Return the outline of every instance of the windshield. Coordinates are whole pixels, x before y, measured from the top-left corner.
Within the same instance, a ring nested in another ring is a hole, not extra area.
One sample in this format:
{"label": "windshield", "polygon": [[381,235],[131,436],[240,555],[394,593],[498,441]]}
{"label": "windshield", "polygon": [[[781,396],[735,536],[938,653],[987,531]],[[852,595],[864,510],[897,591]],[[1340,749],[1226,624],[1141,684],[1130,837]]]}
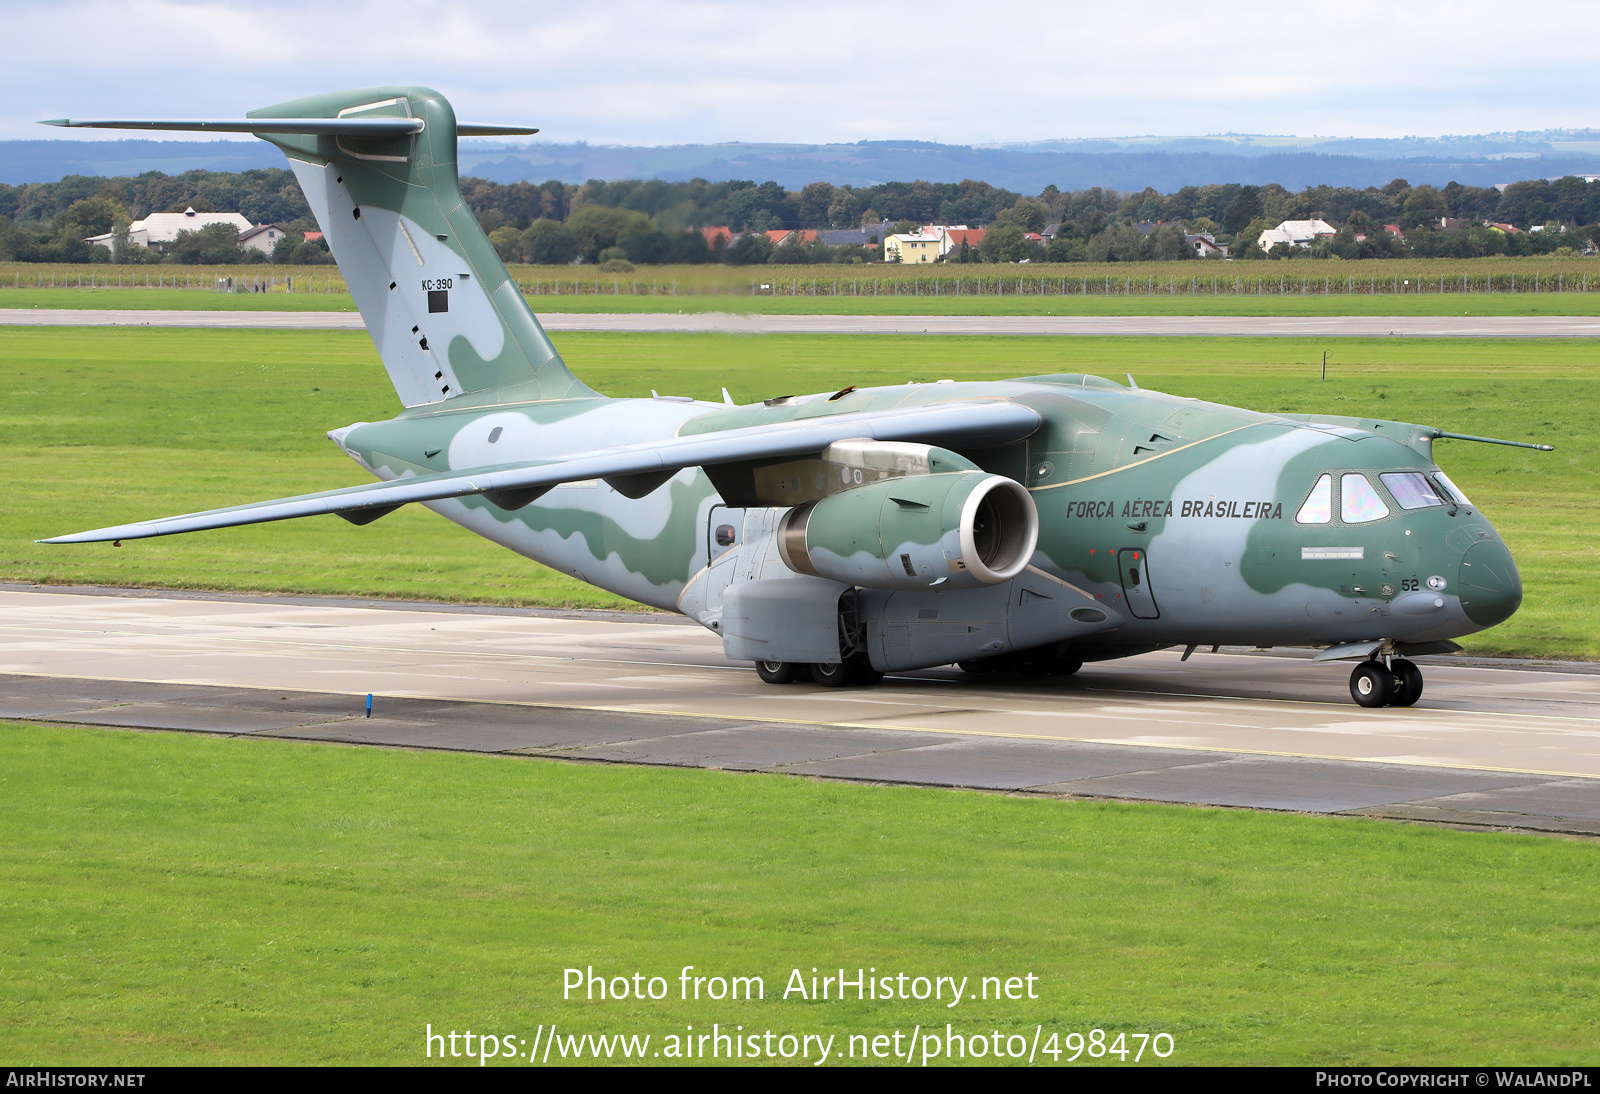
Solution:
{"label": "windshield", "polygon": [[1443,487],[1448,494],[1461,504],[1475,508],[1473,504],[1454,482],[1443,471],[1435,471],[1433,475],[1434,480]]}
{"label": "windshield", "polygon": [[1383,473],[1379,477],[1402,509],[1411,510],[1447,504],[1434,488],[1425,474],[1418,472]]}
{"label": "windshield", "polygon": [[1362,523],[1377,520],[1389,515],[1389,508],[1364,475],[1357,473],[1348,473],[1341,476],[1341,519],[1347,523]]}
{"label": "windshield", "polygon": [[1323,474],[1317,481],[1296,516],[1296,522],[1302,524],[1325,524],[1331,522],[1331,475]]}

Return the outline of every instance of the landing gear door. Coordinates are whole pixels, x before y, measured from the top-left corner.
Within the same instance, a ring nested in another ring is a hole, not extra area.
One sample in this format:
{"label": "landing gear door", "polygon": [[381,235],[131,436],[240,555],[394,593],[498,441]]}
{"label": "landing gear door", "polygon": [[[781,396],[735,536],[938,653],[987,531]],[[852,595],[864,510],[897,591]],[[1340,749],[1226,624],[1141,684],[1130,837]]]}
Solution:
{"label": "landing gear door", "polygon": [[744,540],[745,509],[717,505],[710,510],[706,534],[707,565],[713,564],[722,556],[742,544]]}
{"label": "landing gear door", "polygon": [[1132,615],[1137,618],[1154,619],[1159,617],[1159,611],[1153,593],[1148,566],[1147,551],[1141,547],[1125,547],[1118,552],[1119,569],[1125,600]]}

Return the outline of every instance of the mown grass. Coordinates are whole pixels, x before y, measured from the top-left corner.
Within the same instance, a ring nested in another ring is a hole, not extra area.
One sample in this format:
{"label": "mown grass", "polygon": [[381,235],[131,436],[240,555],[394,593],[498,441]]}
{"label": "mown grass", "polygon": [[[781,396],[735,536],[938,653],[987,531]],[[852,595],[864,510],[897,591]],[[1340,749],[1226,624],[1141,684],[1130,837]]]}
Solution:
{"label": "mown grass", "polygon": [[[392,416],[399,409],[367,335],[357,332],[0,327],[0,351],[9,366],[0,383],[0,424],[11,443],[0,523],[0,576],[4,579],[412,597],[563,606],[626,606],[626,602],[520,558],[413,506],[362,529],[330,517],[127,543],[123,548],[39,546],[33,539],[86,528],[357,483],[366,477],[324,438],[325,429]],[[1451,431],[1555,443],[1554,454],[1448,441],[1437,446],[1442,464],[1505,534],[1523,570],[1524,608],[1505,624],[1465,641],[1473,653],[1600,658],[1600,592],[1595,408],[1600,405],[1600,346],[1589,340],[1224,339],[566,334],[557,341],[577,373],[600,390],[619,397],[661,392],[719,399],[722,384],[740,401],[846,386],[1084,371],[1120,378],[1131,370],[1143,386],[1268,411],[1369,415],[1431,424]],[[1318,380],[1323,351],[1330,352],[1329,380]]]}
{"label": "mown grass", "polygon": [[[424,1027],[534,1037],[535,1029],[650,1034],[652,1051],[687,1027],[836,1035],[955,1028],[967,1033],[1169,1032],[1176,1064],[1595,1064],[1600,884],[1592,843],[1300,816],[843,785],[760,775],[622,767],[0,723],[0,1056],[27,1065],[424,1063]],[[792,968],[891,974],[1037,976],[1037,1001],[811,1003],[779,998]],[[673,990],[661,1003],[562,1001],[563,969],[592,967],[604,975],[662,975]],[[688,964],[700,975],[763,975],[765,1002],[680,1002],[677,975]]]}

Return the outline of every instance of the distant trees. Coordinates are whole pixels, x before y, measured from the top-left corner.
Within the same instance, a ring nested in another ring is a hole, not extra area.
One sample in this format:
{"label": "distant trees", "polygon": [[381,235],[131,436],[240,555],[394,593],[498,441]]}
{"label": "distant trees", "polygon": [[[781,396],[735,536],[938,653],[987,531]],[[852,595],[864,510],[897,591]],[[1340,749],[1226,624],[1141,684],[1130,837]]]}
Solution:
{"label": "distant trees", "polygon": [[[1576,177],[1519,181],[1501,189],[1457,184],[1412,186],[1405,178],[1366,188],[1318,186],[1292,191],[1278,185],[1218,184],[1126,193],[1096,187],[1070,192],[1051,186],[1027,196],[970,179],[958,183],[890,182],[863,188],[817,181],[792,191],[770,180],[590,180],[579,186],[555,180],[506,184],[463,177],[461,192],[501,257],[510,262],[558,265],[573,263],[854,262],[880,259],[884,222],[903,232],[935,222],[985,228],[984,243],[958,245],[946,262],[1125,261],[1194,257],[1182,232],[1210,232],[1238,258],[1429,256],[1520,255],[1587,246],[1600,224],[1600,186]],[[0,187],[0,260],[71,262],[258,261],[253,248],[234,255],[217,235],[187,239],[164,256],[131,244],[125,227],[151,212],[187,208],[241,212],[254,223],[274,222],[289,232],[270,258],[279,264],[330,261],[325,243],[302,238],[318,228],[291,172],[272,169],[229,173],[194,171],[170,177],[155,171],[129,179],[70,176],[55,183]],[[1308,248],[1262,250],[1254,244],[1265,226],[1317,217],[1341,230]],[[872,239],[836,248],[794,237],[777,249],[762,233],[772,230],[856,229],[866,225]],[[712,250],[701,228],[727,227]],[[1525,229],[1511,234],[1482,227],[1485,220]],[[83,239],[109,233],[112,247],[88,246]],[[1386,223],[1400,227],[1403,239],[1383,230]],[[1043,243],[1025,238],[1053,229]]]}
{"label": "distant trees", "polygon": [[[239,228],[233,224],[210,224],[196,230],[185,230],[178,233],[175,241],[168,246],[167,252],[176,263],[183,264],[230,264],[239,262],[245,257],[239,245]],[[260,251],[252,253],[260,257]]]}

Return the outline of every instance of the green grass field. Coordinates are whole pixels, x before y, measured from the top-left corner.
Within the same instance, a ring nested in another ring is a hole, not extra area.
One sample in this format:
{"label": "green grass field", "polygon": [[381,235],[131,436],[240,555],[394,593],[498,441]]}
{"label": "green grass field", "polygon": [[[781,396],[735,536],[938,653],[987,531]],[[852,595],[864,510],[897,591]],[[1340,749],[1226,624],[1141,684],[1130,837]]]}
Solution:
{"label": "green grass field", "polygon": [[[684,1029],[833,1035],[841,1053],[852,1035],[953,1027],[960,1033],[1168,1032],[1174,1064],[1595,1064],[1600,881],[1593,842],[1446,830],[1359,820],[833,784],[790,778],[0,723],[0,1054],[8,1065],[421,1064],[425,1026],[525,1038],[553,1022],[565,1033],[649,1033],[651,1052]],[[1037,975],[1037,1001],[781,1002],[791,969],[935,976]],[[662,975],[672,994],[660,1002],[561,1000],[563,969],[589,966],[606,975]],[[686,964],[703,976],[762,975],[765,1002],[680,1002],[677,976]]]}
{"label": "green grass field", "polygon": [[[562,606],[625,607],[627,602],[520,558],[413,505],[364,529],[330,517],[127,543],[123,546],[39,546],[33,539],[91,527],[359,483],[366,477],[324,438],[325,429],[392,416],[399,408],[365,333],[347,332],[0,327],[0,352],[10,366],[0,383],[0,424],[11,443],[6,505],[0,512],[0,576],[8,580],[331,593]],[[1600,592],[1595,408],[1600,405],[1599,344],[1583,341],[1190,339],[819,336],[567,334],[558,343],[578,374],[608,395],[644,395],[651,389],[715,399],[725,383],[738,401],[845,386],[1083,371],[1119,378],[1131,370],[1143,386],[1270,412],[1318,411],[1423,422],[1453,431],[1554,442],[1552,454],[1451,442],[1436,449],[1444,465],[1505,534],[1523,569],[1526,603],[1509,622],[1465,642],[1473,653],[1600,658]],[[1317,380],[1323,350],[1331,351],[1329,380]]]}
{"label": "green grass field", "polygon": [[[1043,315],[1406,316],[1600,316],[1600,293],[1253,296],[1073,296],[1036,295],[978,296],[880,295],[876,296],[744,295],[632,296],[624,287],[620,293],[528,296],[529,302],[538,313],[705,313],[895,315]],[[173,289],[0,289],[0,308],[279,311],[355,311],[353,299],[347,294],[231,294]]]}

